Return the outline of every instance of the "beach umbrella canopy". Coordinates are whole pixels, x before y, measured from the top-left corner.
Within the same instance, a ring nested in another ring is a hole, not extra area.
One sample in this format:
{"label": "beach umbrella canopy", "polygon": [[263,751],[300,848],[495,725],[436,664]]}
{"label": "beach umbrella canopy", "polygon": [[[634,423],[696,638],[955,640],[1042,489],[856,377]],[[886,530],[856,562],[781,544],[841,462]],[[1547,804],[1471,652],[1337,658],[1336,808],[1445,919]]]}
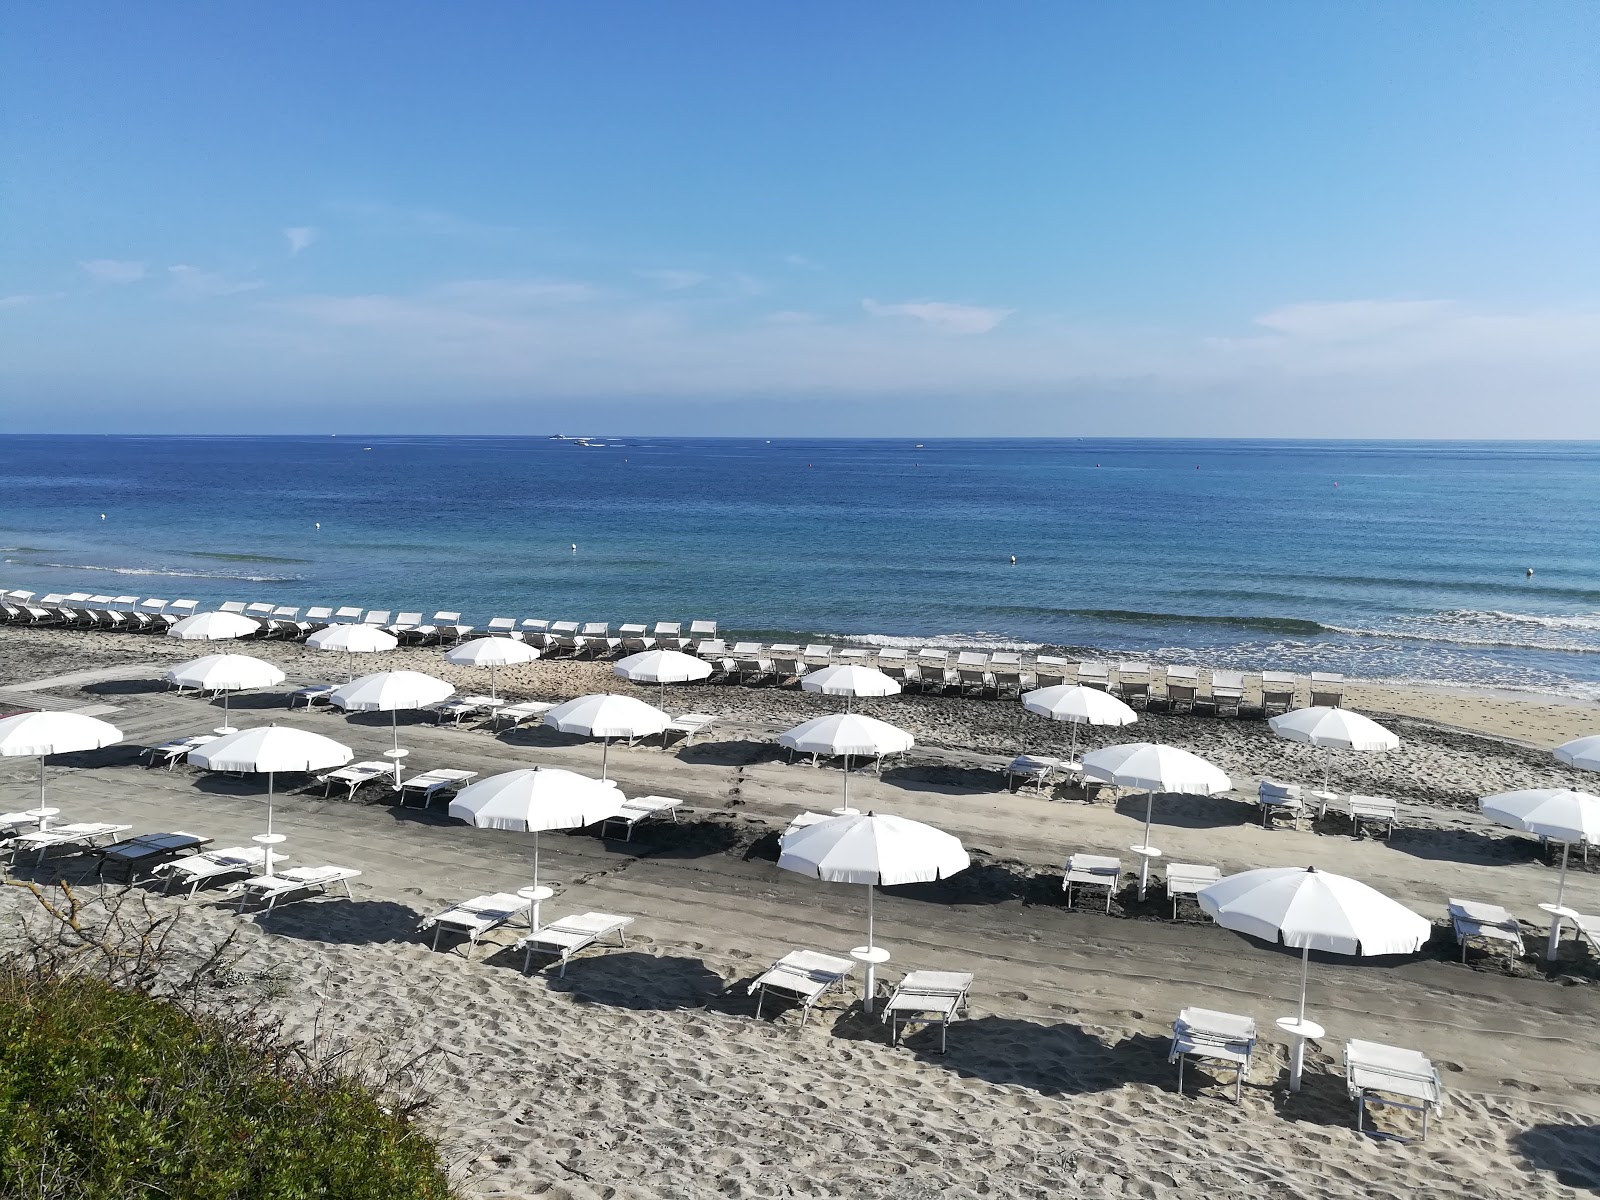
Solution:
{"label": "beach umbrella canopy", "polygon": [[789,730],[779,736],[779,744],[800,753],[844,757],[844,798],[842,812],[851,813],[848,792],[850,758],[857,756],[881,757],[886,754],[906,752],[915,744],[912,735],[888,723],[858,714],[846,713],[814,718]]}
{"label": "beach umbrella canopy", "polygon": [[[1271,718],[1268,725],[1278,737],[1331,750],[1338,749],[1366,752],[1383,752],[1396,749],[1400,743],[1399,737],[1374,721],[1358,713],[1336,707],[1316,706],[1291,711]],[[1328,785],[1330,758],[1324,754],[1324,789]]]}
{"label": "beach umbrella canopy", "polygon": [[616,663],[613,669],[614,674],[631,682],[663,684],[697,681],[708,677],[712,670],[711,664],[699,658],[674,650],[650,650],[627,656]]}
{"label": "beach umbrella canopy", "polygon": [[546,830],[583,827],[616,815],[625,798],[615,784],[562,769],[537,767],[500,773],[462,788],[449,803],[449,815],[478,827],[534,833],[533,887],[539,888],[539,832]]}
{"label": "beach umbrella canopy", "polygon": [[1118,727],[1134,724],[1138,719],[1137,713],[1122,701],[1102,690],[1078,685],[1059,685],[1028,692],[1020,698],[1025,711],[1057,721],[1071,722],[1072,726],[1071,757],[1075,760],[1079,725]]}
{"label": "beach umbrella canopy", "polygon": [[186,640],[225,640],[241,638],[259,632],[260,626],[257,621],[239,614],[222,612],[206,612],[183,618],[166,630],[166,636]]}
{"label": "beach umbrella canopy", "polygon": [[1563,764],[1586,770],[1600,771],[1600,735],[1590,735],[1567,742],[1555,748],[1554,757]]}
{"label": "beach umbrella canopy", "polygon": [[[368,674],[351,681],[329,694],[329,700],[335,706],[348,711],[391,711],[394,734],[394,749],[398,752],[397,714],[399,710],[417,709],[441,702],[456,692],[453,685],[423,673],[402,670]],[[399,768],[397,760],[396,771],[398,779]]]}
{"label": "beach umbrella canopy", "polygon": [[519,640],[506,637],[487,636],[469,641],[454,647],[445,653],[445,660],[454,665],[478,667],[487,667],[491,673],[491,696],[497,696],[496,672],[499,667],[526,663],[539,659],[539,651]]}
{"label": "beach umbrella canopy", "polygon": [[868,928],[864,959],[867,963],[866,1010],[871,1011],[876,958],[873,899],[876,887],[941,880],[965,869],[971,861],[958,838],[932,826],[900,817],[870,813],[843,814],[799,829],[783,839],[778,866],[826,881],[860,884],[868,888]]}
{"label": "beach umbrella canopy", "polygon": [[265,871],[271,873],[271,845],[283,839],[272,831],[274,783],[275,773],[327,771],[346,765],[354,757],[351,749],[322,735],[294,728],[273,726],[236,731],[217,738],[188,752],[188,763],[210,770],[268,774],[268,784]]}
{"label": "beach umbrella canopy", "polygon": [[[1262,868],[1229,876],[1197,893],[1200,908],[1225,928],[1302,951],[1301,990],[1297,1022],[1304,1024],[1309,954],[1311,950],[1350,956],[1398,955],[1418,952],[1431,935],[1431,922],[1365,884],[1349,878],[1311,868]],[[1303,1040],[1297,1036],[1290,1088],[1298,1091]]]}
{"label": "beach umbrella canopy", "polygon": [[[17,714],[0,720],[0,757],[38,757],[40,761],[39,810],[45,808],[45,759],[48,755],[97,749],[122,742],[122,732],[107,722],[73,713],[40,711]],[[40,816],[41,829],[47,818]]]}
{"label": "beach umbrella canopy", "polygon": [[220,691],[224,698],[224,729],[228,726],[228,698],[231,691],[274,686],[285,681],[285,673],[275,665],[247,655],[222,654],[207,656],[182,664],[166,673],[166,681],[181,688],[188,687],[203,691]]}
{"label": "beach umbrella canopy", "polygon": [[1584,792],[1552,788],[1523,790],[1488,796],[1480,800],[1480,808],[1486,816],[1500,824],[1562,842],[1563,847],[1561,868],[1546,957],[1554,959],[1562,930],[1564,890],[1571,843],[1600,841],[1600,797]]}
{"label": "beach umbrella canopy", "polygon": [[357,653],[374,653],[392,650],[399,644],[397,638],[378,627],[362,624],[335,624],[316,631],[306,638],[305,645],[316,650],[347,653],[347,676],[353,678],[353,656]]}
{"label": "beach umbrella canopy", "polygon": [[[1231,791],[1231,781],[1224,772],[1200,757],[1182,749],[1154,743],[1129,743],[1103,748],[1084,755],[1082,763],[1083,776],[1120,787],[1148,792],[1143,846],[1148,847],[1153,813],[1153,796],[1158,792],[1206,796]],[[1146,873],[1141,874],[1141,898],[1146,884]]]}
{"label": "beach umbrella canopy", "polygon": [[902,690],[900,683],[879,670],[855,664],[835,664],[801,676],[801,686],[804,691],[821,695],[843,696],[847,698],[847,709],[855,697],[871,698],[898,695]]}
{"label": "beach umbrella canopy", "polygon": [[575,698],[547,711],[542,722],[560,732],[603,739],[602,779],[607,778],[609,741],[616,737],[632,738],[662,733],[671,722],[669,714],[633,697],[613,694],[595,694]]}

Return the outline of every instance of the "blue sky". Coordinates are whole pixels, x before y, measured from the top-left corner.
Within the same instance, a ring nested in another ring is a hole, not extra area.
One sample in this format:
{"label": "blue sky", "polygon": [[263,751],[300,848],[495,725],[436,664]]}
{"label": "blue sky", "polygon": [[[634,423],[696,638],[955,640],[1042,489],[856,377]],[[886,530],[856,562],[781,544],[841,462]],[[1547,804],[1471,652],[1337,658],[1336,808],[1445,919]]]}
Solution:
{"label": "blue sky", "polygon": [[0,395],[13,430],[672,432],[750,434],[1084,434],[1600,437],[1600,6],[1438,3],[595,4],[13,5],[0,51],[4,192],[0,204]]}

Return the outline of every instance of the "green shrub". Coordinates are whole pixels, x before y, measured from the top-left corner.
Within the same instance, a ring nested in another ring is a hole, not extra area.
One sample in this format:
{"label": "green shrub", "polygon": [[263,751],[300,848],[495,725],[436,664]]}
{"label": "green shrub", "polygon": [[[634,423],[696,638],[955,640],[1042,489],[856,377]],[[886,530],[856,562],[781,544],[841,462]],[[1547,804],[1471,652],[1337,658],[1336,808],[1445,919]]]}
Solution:
{"label": "green shrub", "polygon": [[193,1200],[447,1200],[451,1193],[436,1143],[413,1125],[411,1106],[370,1087],[336,1055],[318,1055],[283,1037],[274,1023],[255,1014],[163,996],[89,973],[40,970],[36,957],[14,956],[0,971],[0,1196],[31,1200],[111,1200],[161,1196]]}

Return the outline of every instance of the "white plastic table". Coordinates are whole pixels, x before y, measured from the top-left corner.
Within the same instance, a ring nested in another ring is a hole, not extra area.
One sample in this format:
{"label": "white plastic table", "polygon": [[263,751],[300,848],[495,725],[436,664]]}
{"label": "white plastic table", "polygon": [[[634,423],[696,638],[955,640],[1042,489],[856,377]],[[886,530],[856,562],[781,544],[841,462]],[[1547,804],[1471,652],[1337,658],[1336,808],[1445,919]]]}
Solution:
{"label": "white plastic table", "polygon": [[396,789],[398,790],[402,779],[401,769],[403,759],[409,755],[409,750],[401,747],[382,752],[384,757],[394,760],[394,772]]}
{"label": "white plastic table", "polygon": [[872,1014],[875,989],[875,970],[876,966],[889,961],[891,956],[889,951],[881,947],[868,947],[862,946],[851,949],[849,957],[865,966],[863,1011],[868,1015]]}
{"label": "white plastic table", "polygon": [[275,856],[271,848],[286,841],[286,835],[278,833],[264,833],[251,836],[251,840],[264,847],[263,856],[263,874],[269,876],[273,874],[273,860]]}
{"label": "white plastic table", "polygon": [[1549,914],[1552,919],[1546,954],[1547,960],[1554,960],[1557,955],[1564,920],[1577,920],[1581,915],[1578,911],[1566,906],[1561,906],[1548,902],[1536,905],[1540,910]]}
{"label": "white plastic table", "polygon": [[40,807],[24,811],[25,815],[35,819],[39,831],[46,831],[49,819],[60,814],[61,810],[56,807]]}
{"label": "white plastic table", "polygon": [[1141,901],[1145,899],[1151,860],[1162,857],[1162,851],[1152,846],[1144,845],[1129,846],[1130,851],[1140,856],[1141,860],[1139,889],[1138,896]]}
{"label": "white plastic table", "polygon": [[541,928],[540,917],[540,906],[543,901],[550,898],[554,895],[553,889],[544,885],[522,887],[515,893],[519,898],[530,901],[531,907],[529,916],[530,930],[537,930]]}
{"label": "white plastic table", "polygon": [[1276,1020],[1275,1024],[1291,1038],[1289,1091],[1296,1092],[1301,1091],[1305,1041],[1322,1038],[1325,1034],[1325,1028],[1314,1022],[1293,1017],[1283,1017]]}

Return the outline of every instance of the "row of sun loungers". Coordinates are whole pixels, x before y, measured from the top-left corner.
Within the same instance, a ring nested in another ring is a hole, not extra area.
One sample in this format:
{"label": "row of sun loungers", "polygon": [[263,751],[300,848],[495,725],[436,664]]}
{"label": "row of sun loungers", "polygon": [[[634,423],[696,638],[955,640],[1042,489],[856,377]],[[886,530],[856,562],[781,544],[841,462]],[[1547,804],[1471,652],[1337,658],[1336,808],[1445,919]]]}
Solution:
{"label": "row of sun loungers", "polygon": [[1314,807],[1316,819],[1321,820],[1331,811],[1344,816],[1350,821],[1353,836],[1360,837],[1363,820],[1370,826],[1383,825],[1386,835],[1392,833],[1398,821],[1398,807],[1395,799],[1379,796],[1337,793],[1323,790],[1306,790],[1302,786],[1265,779],[1258,784],[1258,802],[1261,808],[1263,828],[1269,827],[1274,816],[1287,815],[1298,826],[1301,816]]}

